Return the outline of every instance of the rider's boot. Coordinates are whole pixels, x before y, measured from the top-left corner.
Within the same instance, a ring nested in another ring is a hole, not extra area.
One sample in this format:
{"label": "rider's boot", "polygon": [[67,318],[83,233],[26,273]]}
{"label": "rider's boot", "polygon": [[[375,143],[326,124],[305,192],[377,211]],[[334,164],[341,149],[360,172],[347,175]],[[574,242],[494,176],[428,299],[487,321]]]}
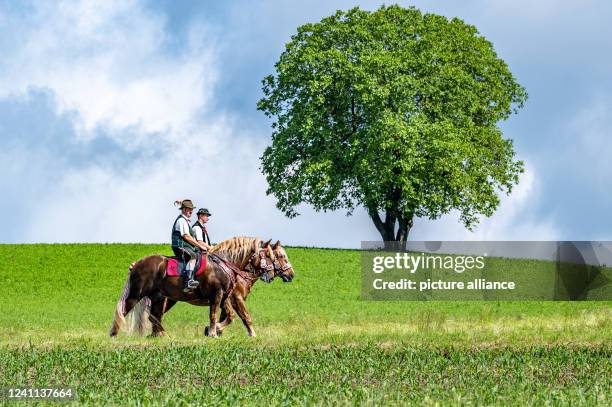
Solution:
{"label": "rider's boot", "polygon": [[183,290],[184,292],[188,292],[198,287],[199,286],[199,282],[198,281],[194,279],[194,270],[188,270],[188,278],[186,279],[186,283],[184,288]]}

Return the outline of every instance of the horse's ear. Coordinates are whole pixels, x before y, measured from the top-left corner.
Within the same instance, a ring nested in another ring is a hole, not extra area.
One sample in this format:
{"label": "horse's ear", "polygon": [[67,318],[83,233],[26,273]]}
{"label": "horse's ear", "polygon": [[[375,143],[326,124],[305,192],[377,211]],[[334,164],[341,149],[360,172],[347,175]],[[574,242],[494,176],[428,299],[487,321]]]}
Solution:
{"label": "horse's ear", "polygon": [[264,243],[263,247],[268,247],[270,244],[272,239],[269,239],[268,241]]}
{"label": "horse's ear", "polygon": [[273,250],[275,250],[279,247],[281,243],[280,244],[280,240],[277,240],[275,244],[273,246]]}

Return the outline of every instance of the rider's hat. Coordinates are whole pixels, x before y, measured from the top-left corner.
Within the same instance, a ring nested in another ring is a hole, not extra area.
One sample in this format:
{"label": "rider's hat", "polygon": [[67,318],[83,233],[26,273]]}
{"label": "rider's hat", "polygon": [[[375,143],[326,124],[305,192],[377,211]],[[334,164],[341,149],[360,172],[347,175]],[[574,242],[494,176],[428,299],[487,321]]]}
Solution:
{"label": "rider's hat", "polygon": [[204,215],[211,216],[211,214],[207,208],[200,208],[197,213],[197,215]]}
{"label": "rider's hat", "polygon": [[180,201],[181,204],[179,209],[187,208],[194,209],[195,207],[193,204],[191,200],[187,199]]}

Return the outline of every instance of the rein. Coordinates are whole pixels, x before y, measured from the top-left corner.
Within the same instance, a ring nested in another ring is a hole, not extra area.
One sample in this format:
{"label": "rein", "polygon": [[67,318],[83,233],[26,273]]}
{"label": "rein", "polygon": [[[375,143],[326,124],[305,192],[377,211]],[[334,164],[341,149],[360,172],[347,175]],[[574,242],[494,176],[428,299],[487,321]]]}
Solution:
{"label": "rein", "polygon": [[[266,271],[272,271],[274,267],[273,264],[268,262],[265,256],[265,252],[260,248],[258,253],[253,253],[250,258],[248,263],[245,268],[245,269],[250,271],[250,273],[240,269],[236,264],[214,253],[207,254],[212,261],[220,266],[230,277],[231,282],[229,291],[230,295],[235,286],[235,276],[237,275],[247,282],[247,288],[250,290],[254,283],[259,277],[262,274]],[[259,257],[260,261],[259,267],[255,268],[255,262]],[[230,274],[227,269],[232,270]]]}
{"label": "rein", "polygon": [[[226,260],[215,254],[210,253],[208,256],[212,262],[218,265],[223,271],[223,272],[227,274],[230,280],[230,284],[227,291],[229,297],[233,291],[235,287],[235,272],[234,268],[237,268],[232,263]],[[229,268],[233,272],[228,271]]]}
{"label": "rein", "polygon": [[264,249],[260,247],[259,252],[257,253],[253,253],[250,258],[249,262],[245,268],[250,270],[253,274],[257,271],[254,265],[258,257],[260,259],[259,272],[259,276],[265,272],[270,272],[274,270],[274,266],[273,263],[269,263],[266,257]]}

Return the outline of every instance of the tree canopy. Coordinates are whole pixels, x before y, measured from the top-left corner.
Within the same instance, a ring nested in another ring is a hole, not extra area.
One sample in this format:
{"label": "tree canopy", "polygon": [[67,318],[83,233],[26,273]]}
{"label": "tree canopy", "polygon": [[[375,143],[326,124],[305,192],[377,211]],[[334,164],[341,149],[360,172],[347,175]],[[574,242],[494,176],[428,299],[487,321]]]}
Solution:
{"label": "tree canopy", "polygon": [[516,81],[505,62],[498,57],[491,42],[480,35],[475,27],[459,20],[394,5],[384,6],[372,12],[354,8],[298,28],[275,65],[275,73],[262,81],[264,95],[257,107],[273,120],[272,143],[261,156],[262,170],[268,181],[268,193],[277,197],[277,205],[289,218],[297,215],[296,206],[304,202],[319,210],[346,209],[350,215],[357,206],[365,207],[385,241],[405,241],[415,217],[437,218],[456,209],[464,225],[471,230],[481,217],[492,215],[500,202],[498,192],[510,193],[523,169],[523,161],[516,160],[512,141],[504,138],[498,124],[522,107],[527,97],[525,89]]}

